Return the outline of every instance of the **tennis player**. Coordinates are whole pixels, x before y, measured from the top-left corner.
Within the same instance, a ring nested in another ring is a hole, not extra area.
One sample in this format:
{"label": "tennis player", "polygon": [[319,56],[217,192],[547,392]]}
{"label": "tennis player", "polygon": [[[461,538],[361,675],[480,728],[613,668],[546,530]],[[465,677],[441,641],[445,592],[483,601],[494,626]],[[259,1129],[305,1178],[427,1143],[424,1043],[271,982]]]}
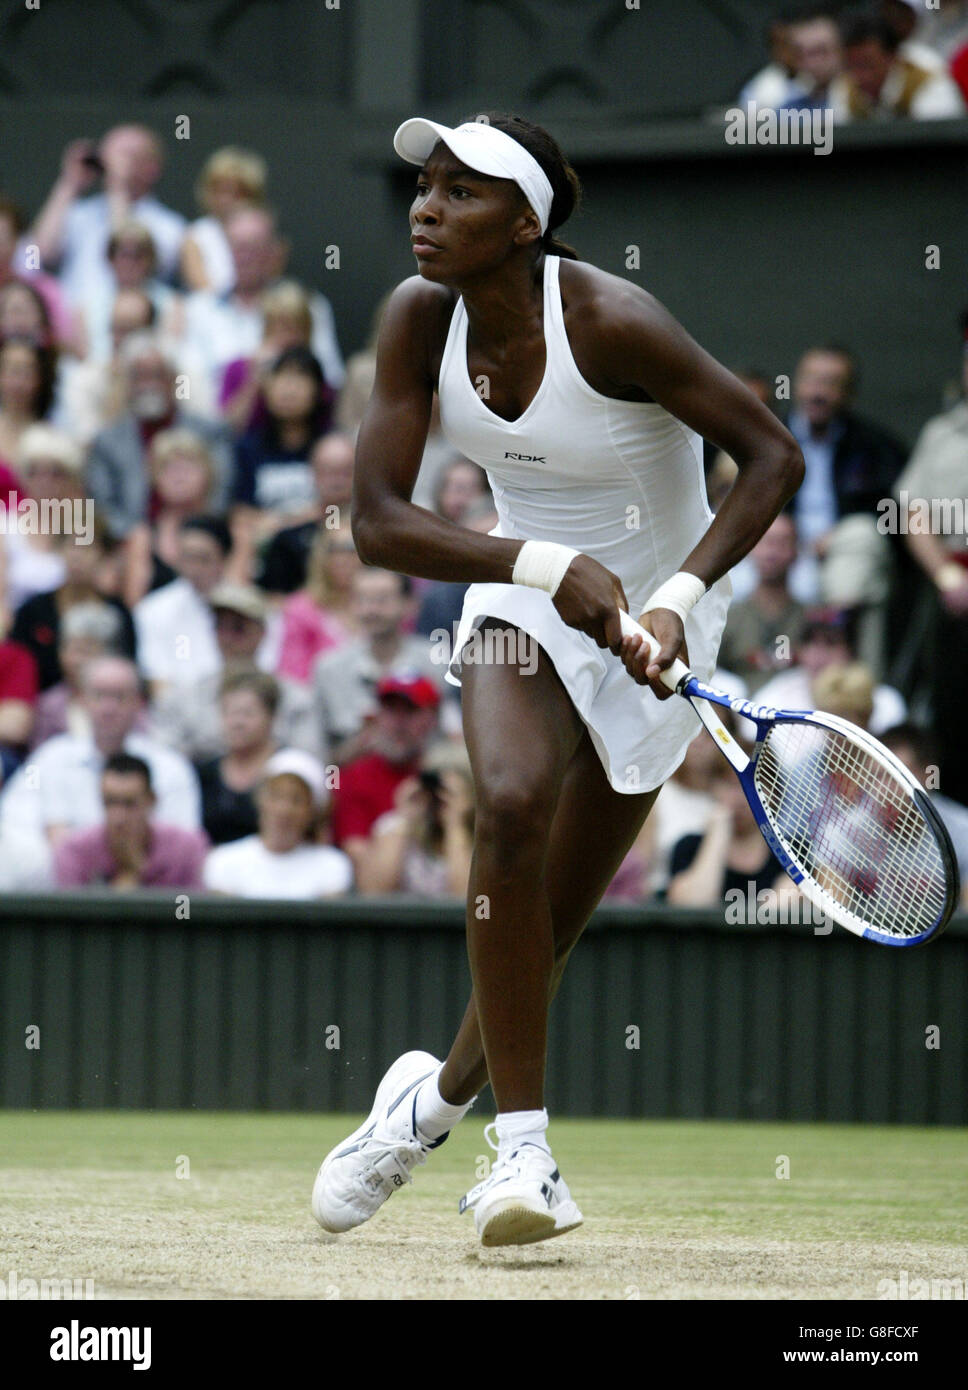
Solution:
{"label": "tennis player", "polygon": [[[727,573],[755,544],[802,481],[803,461],[794,439],[757,398],[695,343],[660,304],[637,286],[585,263],[553,236],[579,203],[579,181],[549,133],[519,117],[491,115],[450,128],[422,118],[405,121],[394,135],[396,153],[419,168],[409,222],[418,272],[391,295],[379,341],[376,384],[359,434],[352,514],[353,534],[363,562],[440,581],[470,581],[446,679],[462,686],[463,728],[476,785],[476,834],[468,895],[467,934],[473,993],[446,1060],[407,1052],[386,1073],[367,1121],[324,1160],[314,1186],[312,1210],[324,1229],[341,1232],[367,1221],[443,1141],[489,1080],[497,1107],[491,1174],[463,1199],[484,1245],[523,1244],[563,1233],[583,1220],[550,1151],[543,1094],[549,1005],[573,947],[649,813],[660,786],[681,762],[698,725],[686,701],[672,700],[658,678],[680,653],[700,678],[712,676],[731,589]],[[410,503],[437,390],[447,439],[488,472],[500,523],[487,535],[460,527]],[[701,436],[735,458],[739,476],[714,519],[705,500]],[[621,634],[619,608],[637,616],[662,645],[651,663],[639,637]]]}

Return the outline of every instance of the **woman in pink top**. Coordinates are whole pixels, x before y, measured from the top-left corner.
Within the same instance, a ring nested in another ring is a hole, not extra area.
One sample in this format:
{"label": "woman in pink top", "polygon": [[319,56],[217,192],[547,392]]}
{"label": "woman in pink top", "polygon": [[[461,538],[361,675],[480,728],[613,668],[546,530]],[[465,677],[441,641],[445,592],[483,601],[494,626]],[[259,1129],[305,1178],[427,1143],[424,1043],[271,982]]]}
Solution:
{"label": "woman in pink top", "polygon": [[352,579],[360,563],[348,526],[328,529],[323,525],[317,534],[309,558],[306,586],[286,600],[282,608],[283,624],[277,674],[302,683],[310,681],[316,660],[321,654],[342,646],[356,634],[350,606]]}

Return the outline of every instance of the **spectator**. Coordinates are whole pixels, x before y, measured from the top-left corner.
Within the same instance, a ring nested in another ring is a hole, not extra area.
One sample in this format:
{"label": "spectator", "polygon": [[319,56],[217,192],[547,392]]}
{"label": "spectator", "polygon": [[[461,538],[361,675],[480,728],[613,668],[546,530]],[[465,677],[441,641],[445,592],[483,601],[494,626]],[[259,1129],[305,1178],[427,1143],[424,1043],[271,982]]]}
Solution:
{"label": "spectator", "polygon": [[[895,494],[902,509],[900,518],[905,546],[929,581],[927,611],[920,624],[923,629],[922,658],[934,734],[946,749],[946,770],[952,795],[960,802],[968,802],[968,737],[963,732],[962,692],[968,667],[968,520],[965,516],[968,480],[968,312],[963,319],[965,338],[963,381],[965,396],[946,412],[931,419],[923,427],[907,465],[896,484]],[[942,503],[944,509],[938,518],[931,519],[931,507]]]}
{"label": "spectator", "polygon": [[37,703],[37,714],[30,746],[34,749],[56,735],[68,733],[76,737],[90,738],[91,728],[82,690],[82,672],[87,663],[103,655],[124,655],[122,615],[116,608],[98,600],[77,603],[67,608],[59,622],[57,654],[63,678],[41,694]]}
{"label": "spectator", "polygon": [[[224,754],[226,746],[219,702],[223,678],[231,673],[251,673],[271,662],[273,645],[266,637],[268,611],[263,594],[253,587],[222,583],[212,590],[208,600],[213,613],[218,657],[217,670],[162,692],[155,702],[152,727],[156,737],[198,763]],[[307,689],[284,678],[278,678],[279,695],[276,728],[277,742],[283,746],[296,746],[317,756],[324,756],[325,750]]]}
{"label": "spectator", "polygon": [[843,39],[846,71],[831,87],[831,104],[835,120],[911,118],[917,120],[955,118],[965,114],[966,107],[958,87],[947,72],[926,70],[902,55],[898,35],[884,19],[876,15],[861,15],[845,24]]}
{"label": "spectator", "polygon": [[62,734],[44,743],[5,785],[0,798],[0,829],[8,825],[40,844],[55,845],[68,831],[102,823],[103,815],[100,793],[100,775],[107,758],[122,751],[145,759],[151,770],[151,780],[157,794],[159,821],[195,830],[200,824],[200,802],[197,778],[191,766],[181,757],[139,733],[135,728],[144,703],[141,681],[134,663],[118,657],[101,657],[84,668],[82,684],[91,733],[89,739]]}
{"label": "spectator", "polygon": [[471,505],[491,496],[486,473],[478,464],[459,456],[450,461],[440,470],[434,492],[434,509],[441,517],[458,525],[463,525],[466,512]]}
{"label": "spectator", "polygon": [[134,607],[133,614],[138,640],[139,661],[155,697],[167,685],[183,685],[219,670],[221,662],[215,635],[215,626],[209,596],[222,579],[231,546],[231,537],[226,523],[219,518],[202,516],[185,519],[180,526],[176,559],[177,578],[149,594]]}
{"label": "spectator", "polygon": [[234,270],[231,251],[225,228],[226,220],[238,209],[249,205],[260,206],[264,203],[267,178],[266,163],[258,154],[236,147],[227,146],[216,151],[207,159],[196,184],[196,200],[204,215],[188,227],[181,247],[181,278],[188,290],[222,294],[231,290],[234,280]]}
{"label": "spectator", "polygon": [[928,729],[913,723],[905,722],[881,733],[881,741],[904,765],[907,769],[926,789],[932,804],[948,830],[956,856],[961,884],[961,908],[968,908],[968,807],[937,789],[940,776],[942,762],[937,741]]}
{"label": "spectator", "polygon": [[[32,425],[45,419],[50,411],[53,400],[55,373],[54,357],[50,349],[38,346],[30,337],[9,337],[0,344],[0,465],[13,470],[23,433]],[[0,500],[6,502],[7,487],[5,485]],[[0,483],[6,483],[6,478],[0,477]]]}
{"label": "spectator", "polygon": [[438,694],[442,689],[441,666],[435,665],[427,639],[404,632],[404,622],[412,606],[410,578],[365,565],[353,577],[353,617],[360,635],[338,650],[318,658],[313,675],[313,698],[317,723],[325,732],[331,761],[342,764],[370,750],[373,731],[366,721],[374,713],[374,698],[380,678],[396,666],[409,666],[429,678]]}
{"label": "spectator", "polygon": [[371,829],[369,850],[361,862],[358,883],[360,893],[416,895],[436,899],[466,899],[473,846],[474,812],[473,777],[466,749],[450,742],[429,750],[421,759],[419,771],[403,781],[395,788],[393,809],[378,817]]}
{"label": "spectator", "polygon": [[314,443],[310,456],[315,488],[315,506],[305,520],[277,531],[266,549],[258,582],[263,589],[273,594],[290,594],[303,587],[306,582],[308,559],[320,525],[335,529],[349,523],[353,485],[354,447],[349,437],[338,431],[330,431]]}
{"label": "spectator", "polygon": [[204,874],[206,886],[213,891],[240,897],[304,900],[341,895],[349,891],[353,883],[352,865],[346,854],[330,845],[317,843],[318,823],[329,797],[325,776],[319,762],[303,751],[288,749],[275,754],[266,765],[265,775],[257,795],[259,833],[213,849],[206,862]]}
{"label": "spectator", "polygon": [[14,612],[36,595],[56,588],[63,583],[66,573],[64,554],[67,537],[72,534],[75,522],[75,502],[81,500],[81,454],[69,437],[45,424],[34,424],[24,431],[18,444],[17,471],[24,484],[24,500],[36,505],[36,512],[25,511],[17,526],[9,525],[0,536],[0,591],[10,612]]}
{"label": "spectator", "polygon": [[176,396],[176,366],[159,339],[148,333],[132,333],[120,351],[126,386],[125,412],[93,439],[87,472],[88,487],[116,537],[124,537],[137,524],[149,519],[151,498],[147,459],[150,444],[156,433],[176,427],[192,430],[210,450],[216,469],[213,509],[219,512],[226,508],[232,471],[231,449],[225,428],[184,409]]}
{"label": "spectator", "polygon": [[[161,139],[152,131],[140,125],[120,125],[108,131],[98,146],[86,139],[72,141],[64,151],[60,173],[29,234],[39,248],[44,266],[58,269],[60,282],[69,300],[80,307],[88,297],[102,293],[111,280],[105,252],[112,231],[133,218],[147,227],[155,243],[162,277],[170,281],[176,269],[185,223],[184,218],[158,201],[151,192],[161,177],[164,154]],[[103,173],[104,191],[85,198]]]}
{"label": "spectator", "polygon": [[841,665],[827,666],[814,677],[811,683],[810,707],[849,721],[864,730],[868,730],[874,707],[874,682],[871,672],[863,663],[854,661]]}
{"label": "spectator", "polygon": [[127,340],[135,333],[151,331],[156,321],[156,311],[150,298],[142,290],[121,290],[116,296],[111,311],[109,325],[111,348],[109,356],[102,360],[92,358],[62,366],[54,418],[59,427],[63,428],[81,445],[87,448],[98,433],[116,420],[124,412],[127,402],[127,390],[121,352]]}
{"label": "spectator", "polygon": [[719,906],[728,893],[738,890],[746,900],[751,888],[754,899],[763,889],[779,891],[790,882],[765,843],[738,779],[721,756],[713,767],[713,808],[703,833],[685,835],[672,850],[667,900],[670,905],[698,908]]}
{"label": "spectator", "polygon": [[419,773],[422,758],[438,729],[439,692],[432,680],[404,667],[383,677],[376,686],[377,708],[369,739],[369,751],[341,768],[334,801],[333,841],[351,857],[361,891],[365,891],[371,832],[379,816],[393,809],[398,785]]}
{"label": "spectator", "polygon": [[352,590],[354,576],[362,568],[348,524],[338,528],[319,528],[311,551],[306,586],[287,598],[282,607],[282,626],[278,674],[302,684],[310,683],[317,658],[326,653],[338,650],[355,636]]}
{"label": "spectator", "polygon": [[[239,554],[245,555],[277,530],[316,511],[315,485],[310,460],[312,445],[326,430],[329,408],[326,388],[320,365],[308,349],[295,347],[284,350],[274,361],[266,377],[264,391],[267,417],[264,425],[245,434],[236,446],[232,523]],[[251,560],[243,572],[252,573]]]}
{"label": "spectator", "polygon": [[804,607],[789,593],[788,578],[797,556],[796,524],[788,513],[782,513],[773,523],[751,552],[751,559],[757,575],[757,584],[749,598],[731,606],[719,654],[719,663],[745,681],[750,698],[773,675],[791,664],[793,647],[799,643],[803,631]]}
{"label": "spectator", "polygon": [[945,60],[937,50],[921,40],[918,35],[918,17],[926,14],[925,0],[880,0],[879,10],[881,16],[894,32],[899,42],[898,54],[921,69],[931,72],[945,70]]}
{"label": "spectator", "polygon": [[784,106],[799,109],[822,109],[830,106],[832,88],[842,72],[844,59],[839,26],[832,13],[817,11],[792,24],[792,39],[796,50],[801,82],[805,89],[804,93],[785,102]]}
{"label": "spectator", "polygon": [[107,759],[101,774],[100,785],[104,822],[69,833],[56,846],[54,853],[54,877],[58,889],[104,886],[117,890],[145,888],[174,888],[189,891],[202,888],[202,870],[208,847],[207,838],[202,831],[185,829],[154,820],[155,799],[149,765],[141,758],[120,752]]}
{"label": "spectator", "polygon": [[798,53],[793,40],[793,25],[797,17],[797,10],[792,8],[768,20],[766,31],[767,44],[770,54],[770,62],[750,79],[741,90],[738,99],[743,106],[752,101],[759,107],[778,109],[788,102],[803,95],[803,85],[798,79]]}
{"label": "spectator", "polygon": [[107,244],[106,253],[110,274],[103,288],[86,295],[84,305],[84,320],[88,349],[85,355],[96,360],[105,360],[110,354],[111,346],[110,323],[112,309],[119,293],[126,290],[142,292],[150,300],[163,336],[175,334],[180,328],[180,295],[157,278],[158,263],[154,240],[146,226],[134,221],[127,221],[112,232]]}
{"label": "spectator", "polygon": [[[809,609],[804,615],[804,625],[800,643],[795,649],[796,662],[790,669],[772,678],[757,691],[757,703],[779,709],[812,709],[812,684],[820,672],[831,666],[845,666],[855,659],[849,635],[847,614],[841,610],[825,609]],[[876,737],[884,729],[906,718],[906,705],[900,693],[891,686],[880,684],[874,686],[870,730]]]}
{"label": "spectator", "polygon": [[203,825],[213,844],[222,844],[256,833],[258,828],[255,789],[263,778],[266,765],[279,745],[273,731],[280,703],[280,688],[271,675],[253,670],[234,670],[223,676],[219,685],[219,707],[224,755],[202,763],[198,768],[201,789]]}
{"label": "spectator", "polygon": [[78,327],[56,279],[37,270],[28,270],[23,263],[23,256],[18,254],[18,241],[25,229],[26,225],[22,212],[15,202],[0,193],[0,287],[21,283],[27,284],[41,296],[46,308],[48,321],[52,327],[52,341],[59,349],[74,353],[82,351],[84,346],[78,334]]}
{"label": "spectator", "polygon": [[38,689],[36,664],[30,652],[18,643],[7,640],[0,635],[0,788],[21,762],[31,736],[35,718]]}
{"label": "spectator", "polygon": [[76,605],[96,604],[116,613],[120,624],[119,644],[122,654],[133,659],[136,653],[135,629],[131,614],[122,601],[105,590],[103,574],[112,552],[116,546],[100,519],[95,515],[87,535],[76,534],[66,537],[63,549],[64,579],[57,589],[30,598],[16,613],[11,636],[31,650],[37,663],[42,692],[60,683],[64,675],[58,656],[61,623],[67,612]]}
{"label": "spectator", "polygon": [[216,480],[216,466],[212,454],[201,438],[190,429],[174,428],[155,435],[148,450],[147,465],[153,515],[152,523],[138,523],[128,536],[125,569],[125,598],[132,606],[144,596],[177,578],[179,539],[182,523],[192,517],[207,514],[212,506]]}
{"label": "spectator", "polygon": [[302,286],[293,281],[279,281],[260,297],[263,320],[262,341],[253,355],[234,359],[225,368],[219,392],[219,405],[225,419],[235,433],[240,435],[265,425],[267,418],[264,390],[270,370],[280,354],[293,346],[311,350],[313,326],[310,298]]}
{"label": "spectator", "polygon": [[51,349],[56,346],[49,312],[44,299],[37,289],[26,281],[13,278],[0,288],[0,342],[10,338],[25,338],[41,348]]}
{"label": "spectator", "polygon": [[801,545],[801,555],[790,576],[790,590],[801,602],[867,610],[861,636],[864,659],[879,672],[884,661],[880,611],[888,596],[893,563],[891,544],[876,525],[880,504],[890,493],[903,465],[905,451],[899,440],[855,414],[851,407],[857,375],[853,356],[840,346],[810,348],[799,360],[793,382],[793,407],[786,423],[802,448],[806,465],[806,477],[791,506]]}
{"label": "spectator", "polygon": [[[227,365],[241,356],[250,357],[257,352],[263,329],[261,302],[264,293],[282,274],[289,249],[279,238],[272,212],[265,208],[238,207],[228,218],[225,225],[234,267],[233,289],[217,294],[210,291],[195,292],[186,301],[185,340],[204,362],[213,393],[217,395]],[[313,323],[312,350],[322,367],[328,386],[338,391],[343,382],[344,372],[331,306],[323,296],[313,291],[310,296]]]}

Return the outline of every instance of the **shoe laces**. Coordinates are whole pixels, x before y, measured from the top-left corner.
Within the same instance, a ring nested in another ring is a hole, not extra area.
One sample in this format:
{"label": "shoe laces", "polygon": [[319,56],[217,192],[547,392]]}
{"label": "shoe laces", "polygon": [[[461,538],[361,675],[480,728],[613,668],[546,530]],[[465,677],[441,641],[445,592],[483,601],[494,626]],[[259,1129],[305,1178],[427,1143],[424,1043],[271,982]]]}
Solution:
{"label": "shoe laces", "polygon": [[[530,1143],[516,1144],[512,1142],[507,1142],[502,1146],[499,1139],[495,1121],[485,1127],[484,1134],[485,1140],[497,1155],[491,1165],[490,1176],[507,1167],[520,1167],[533,1150],[545,1154],[539,1147]],[[526,1151],[519,1159],[518,1156],[522,1149]]]}

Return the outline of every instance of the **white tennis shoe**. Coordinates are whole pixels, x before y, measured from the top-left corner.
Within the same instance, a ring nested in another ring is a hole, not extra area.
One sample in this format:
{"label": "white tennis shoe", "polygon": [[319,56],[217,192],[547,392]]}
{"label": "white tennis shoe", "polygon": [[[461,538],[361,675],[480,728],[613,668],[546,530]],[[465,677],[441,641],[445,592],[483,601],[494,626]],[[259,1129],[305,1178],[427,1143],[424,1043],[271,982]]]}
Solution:
{"label": "white tennis shoe", "polygon": [[[528,1244],[562,1234],[582,1224],[583,1218],[551,1154],[537,1145],[526,1142],[498,1153],[490,1175],[460,1199],[459,1212],[474,1209],[476,1229],[485,1247]],[[492,1123],[485,1130],[485,1136],[493,1148],[499,1148],[488,1132],[496,1129]]]}
{"label": "white tennis shoe", "polygon": [[371,1112],[363,1124],[329,1153],[318,1171],[312,1194],[312,1213],[321,1226],[331,1233],[342,1233],[368,1221],[394,1192],[412,1181],[412,1169],[425,1163],[431,1150],[443,1143],[448,1133],[431,1142],[420,1136],[415,1122],[416,1095],[421,1083],[438,1069],[441,1061],[426,1052],[415,1051],[402,1055],[387,1072],[379,1085]]}

